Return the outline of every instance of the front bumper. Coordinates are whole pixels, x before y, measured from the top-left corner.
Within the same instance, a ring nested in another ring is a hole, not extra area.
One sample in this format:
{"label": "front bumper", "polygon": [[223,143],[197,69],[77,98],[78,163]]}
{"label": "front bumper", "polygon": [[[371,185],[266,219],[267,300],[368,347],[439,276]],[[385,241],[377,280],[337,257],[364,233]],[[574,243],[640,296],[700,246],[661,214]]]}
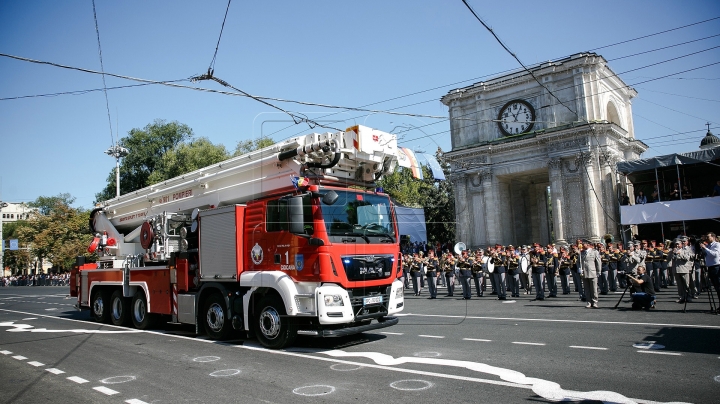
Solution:
{"label": "front bumper", "polygon": [[399,322],[399,317],[389,317],[387,316],[379,318],[377,322],[371,322],[373,323],[357,326],[333,329],[315,330],[299,330],[297,335],[303,335],[307,336],[328,338],[333,337],[341,337],[360,333],[371,330],[383,328],[395,325]]}

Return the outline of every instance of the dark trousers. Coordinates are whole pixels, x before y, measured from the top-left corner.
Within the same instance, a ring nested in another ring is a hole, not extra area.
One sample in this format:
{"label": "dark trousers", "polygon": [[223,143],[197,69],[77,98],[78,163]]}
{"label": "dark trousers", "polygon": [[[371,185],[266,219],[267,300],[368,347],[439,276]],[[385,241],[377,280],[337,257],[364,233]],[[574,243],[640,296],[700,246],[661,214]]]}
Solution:
{"label": "dark trousers", "polygon": [[533,272],[532,275],[533,283],[535,287],[536,297],[536,299],[544,299],[545,297],[545,293],[543,284],[544,284],[545,273],[537,273]]}
{"label": "dark trousers", "polygon": [[419,271],[415,272],[411,272],[413,289],[415,295],[419,295],[420,292],[419,283],[421,279],[422,273]]}
{"label": "dark trousers", "polygon": [[552,268],[548,270],[551,271],[546,274],[546,281],[548,288],[550,298],[551,297],[556,297],[557,295],[557,277],[555,276],[555,272]]}
{"label": "dark trousers", "polygon": [[454,282],[454,274],[451,272],[446,272],[445,275],[446,282],[447,286],[448,296],[453,296],[455,287]]}
{"label": "dark trousers", "polygon": [[579,272],[575,271],[571,271],[571,273],[573,278],[573,282],[576,288],[576,291],[580,292],[579,293],[580,299],[585,299],[585,295],[582,282],[582,278],[579,273]]}
{"label": "dark trousers", "polygon": [[503,299],[506,297],[505,280],[506,275],[507,274],[503,273],[494,272],[493,277],[498,297]]}
{"label": "dark trousers", "polygon": [[631,299],[633,303],[633,308],[643,308],[650,309],[651,305],[655,300],[655,295],[651,295],[643,292],[640,292],[631,294]]}
{"label": "dark trousers", "polygon": [[428,271],[426,275],[427,277],[427,282],[430,295],[430,297],[435,298],[437,295],[437,287],[436,283],[437,277],[437,272],[435,271]]}
{"label": "dark trousers", "polygon": [[492,293],[490,294],[498,294],[497,290],[495,275],[494,273],[489,273],[488,276],[489,280],[490,279],[492,291],[491,291]]}
{"label": "dark trousers", "polygon": [[718,302],[720,302],[720,265],[708,267],[708,276],[710,281],[714,287],[716,291],[718,298]]}
{"label": "dark trousers", "polygon": [[508,281],[509,289],[513,297],[519,297],[520,283],[520,276],[517,271],[513,271],[506,274],[506,278]]}
{"label": "dark trousers", "polygon": [[462,289],[463,297],[465,299],[470,299],[471,297],[471,276],[463,275],[459,275],[459,281],[461,285]]}
{"label": "dark trousers", "polygon": [[600,291],[601,294],[607,294],[609,290],[609,271],[604,269],[603,269],[599,275],[598,273],[598,284]]}
{"label": "dark trousers", "polygon": [[474,274],[473,275],[476,290],[478,298],[483,296],[483,291],[482,289],[484,285],[484,280],[483,273],[479,272]]}
{"label": "dark trousers", "polygon": [[569,284],[570,282],[570,274],[566,275],[562,273],[560,275],[561,285],[563,292],[563,294],[569,294],[571,293]]}

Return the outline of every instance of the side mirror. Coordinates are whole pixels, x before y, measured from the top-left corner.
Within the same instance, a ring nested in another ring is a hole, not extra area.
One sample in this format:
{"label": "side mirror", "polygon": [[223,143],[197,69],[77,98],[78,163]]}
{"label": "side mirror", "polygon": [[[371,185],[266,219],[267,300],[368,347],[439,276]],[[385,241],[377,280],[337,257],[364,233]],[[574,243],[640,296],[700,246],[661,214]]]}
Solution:
{"label": "side mirror", "polygon": [[331,190],[324,194],[322,198],[322,202],[327,205],[333,205],[337,200],[339,196],[338,195],[334,190]]}
{"label": "side mirror", "polygon": [[304,221],[303,202],[302,197],[297,196],[289,198],[288,203],[288,211],[289,227],[289,231],[294,234],[304,234]]}

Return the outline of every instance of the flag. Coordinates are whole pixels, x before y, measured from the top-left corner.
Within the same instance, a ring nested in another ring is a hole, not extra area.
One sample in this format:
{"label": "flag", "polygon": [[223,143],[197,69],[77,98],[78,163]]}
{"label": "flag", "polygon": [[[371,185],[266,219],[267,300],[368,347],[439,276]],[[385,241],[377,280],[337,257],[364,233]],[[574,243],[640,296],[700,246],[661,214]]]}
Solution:
{"label": "flag", "polygon": [[446,179],[443,171],[436,158],[429,154],[423,154],[432,172],[433,176],[435,180],[444,180]]}
{"label": "flag", "polygon": [[291,176],[291,181],[293,185],[296,189],[300,187],[309,185],[308,180],[304,177],[297,177]]}
{"label": "flag", "polygon": [[413,151],[408,148],[398,147],[398,164],[402,167],[411,168],[413,177],[417,179],[423,179],[423,175],[422,170]]}

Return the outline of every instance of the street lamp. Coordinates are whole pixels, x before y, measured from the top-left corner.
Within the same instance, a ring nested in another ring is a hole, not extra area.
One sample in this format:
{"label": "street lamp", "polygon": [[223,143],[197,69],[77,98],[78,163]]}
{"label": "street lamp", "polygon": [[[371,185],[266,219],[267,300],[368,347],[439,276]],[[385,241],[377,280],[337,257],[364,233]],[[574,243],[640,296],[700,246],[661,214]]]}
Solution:
{"label": "street lamp", "polygon": [[120,171],[119,162],[120,158],[128,155],[129,153],[128,149],[122,147],[117,144],[106,150],[105,153],[111,156],[116,158],[116,196],[119,197],[120,195],[120,178],[119,169]]}

